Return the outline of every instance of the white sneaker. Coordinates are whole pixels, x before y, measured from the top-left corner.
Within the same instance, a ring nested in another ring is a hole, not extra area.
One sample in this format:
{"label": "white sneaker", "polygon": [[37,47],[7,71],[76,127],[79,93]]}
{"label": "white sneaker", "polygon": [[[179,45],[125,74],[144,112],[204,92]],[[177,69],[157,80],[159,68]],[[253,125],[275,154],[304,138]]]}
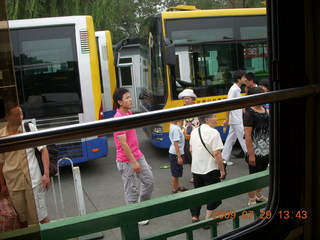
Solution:
{"label": "white sneaker", "polygon": [[227,166],[230,166],[234,164],[233,162],[229,161],[227,161]]}
{"label": "white sneaker", "polygon": [[149,222],[149,220],[142,220],[144,221],[140,221],[139,220],[138,225],[147,225]]}

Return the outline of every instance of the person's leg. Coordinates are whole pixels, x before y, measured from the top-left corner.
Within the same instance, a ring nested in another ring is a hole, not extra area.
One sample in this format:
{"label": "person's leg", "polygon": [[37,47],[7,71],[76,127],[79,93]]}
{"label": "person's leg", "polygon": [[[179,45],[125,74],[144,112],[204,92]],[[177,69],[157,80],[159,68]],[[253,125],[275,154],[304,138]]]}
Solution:
{"label": "person's leg", "polygon": [[[38,221],[41,223],[46,223],[50,222],[50,220],[48,216],[47,209],[45,203],[45,191],[44,193],[41,184],[40,184],[36,186],[31,190],[26,190],[26,193],[31,195],[32,194],[33,194],[34,200],[36,206]],[[32,191],[32,193],[27,193],[30,191]],[[27,200],[28,202],[28,198],[27,196]]]}
{"label": "person's leg", "polygon": [[152,173],[151,168],[145,159],[145,157],[144,156],[137,160],[139,164],[141,169],[140,173],[137,173],[137,176],[141,181],[140,191],[139,202],[148,200],[152,197],[151,196],[154,186],[154,178]]}
{"label": "person's leg", "polygon": [[247,149],[244,137],[244,128],[243,124],[235,124],[234,127],[237,138],[241,146],[241,147],[245,154],[247,151]]}
{"label": "person's leg", "polygon": [[[171,174],[172,178],[172,193],[176,193],[181,192],[187,190],[186,188],[179,186],[179,178],[181,178],[183,174],[183,165],[178,164],[178,162],[177,155],[169,153],[170,165]],[[184,155],[182,155],[182,159],[184,159]]]}
{"label": "person's leg", "polygon": [[229,132],[225,143],[224,146],[224,148],[222,152],[222,158],[228,162],[230,163],[227,165],[232,165],[232,162],[229,162],[229,161],[233,146],[234,145],[237,138],[236,133],[234,129],[234,128],[232,123],[229,128]]}
{"label": "person's leg", "polygon": [[255,192],[257,191],[252,191],[248,193],[249,198],[248,205],[249,206],[256,204]]}
{"label": "person's leg", "polygon": [[[204,182],[202,176],[202,175],[197,174],[193,173],[194,184],[194,188],[198,188],[204,186]],[[190,210],[192,217],[192,222],[196,222],[199,221],[200,212],[201,210],[201,206],[196,207],[190,209]]]}
{"label": "person's leg", "polygon": [[117,161],[117,166],[122,178],[124,186],[124,190],[126,203],[128,206],[128,204],[137,203],[139,198],[138,185],[137,187],[136,175],[132,168],[131,163]]}
{"label": "person's leg", "polygon": [[[9,193],[10,199],[17,214],[17,215],[20,225],[21,228],[28,227],[27,214],[25,204],[26,200],[25,199],[25,195],[23,191],[9,191]],[[36,210],[35,208],[34,211]]]}
{"label": "person's leg", "polygon": [[[221,182],[220,177],[220,171],[218,170],[214,170],[204,175],[204,185],[206,186]],[[207,212],[206,219],[210,218],[213,210],[215,210],[218,206],[222,204],[222,202],[223,201],[220,200],[210,203],[207,204]]]}
{"label": "person's leg", "polygon": [[[257,191],[253,190],[255,191],[248,192],[249,199],[248,202],[248,206],[250,206],[256,204],[256,200],[255,193]],[[249,170],[249,174],[252,174],[257,172],[257,158],[256,161],[256,166],[252,166],[248,163]]]}
{"label": "person's leg", "polygon": [[178,177],[176,177],[172,176],[172,193],[176,193],[179,192],[179,181]]}
{"label": "person's leg", "polygon": [[[269,162],[269,156],[264,156],[266,157],[258,157],[256,160],[256,164],[257,172],[263,171],[266,170]],[[255,198],[256,202],[264,202],[268,201],[268,198],[264,197],[262,193],[262,189],[257,189],[255,192]]]}

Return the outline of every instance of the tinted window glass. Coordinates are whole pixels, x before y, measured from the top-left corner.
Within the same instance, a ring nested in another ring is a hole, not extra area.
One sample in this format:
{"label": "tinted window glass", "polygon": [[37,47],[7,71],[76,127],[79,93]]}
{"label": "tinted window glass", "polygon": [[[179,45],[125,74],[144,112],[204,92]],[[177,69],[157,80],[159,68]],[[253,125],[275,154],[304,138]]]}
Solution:
{"label": "tinted window glass", "polygon": [[26,29],[11,30],[11,34],[13,46],[15,71],[18,88],[19,102],[26,115],[25,118],[33,118],[73,114],[82,112],[82,106],[77,54],[76,55],[75,33],[74,26],[64,26],[62,27],[32,28]]}
{"label": "tinted window glass", "polygon": [[132,81],[131,68],[130,66],[125,66],[127,67],[122,66],[120,67],[121,75],[122,86],[130,86],[132,85]]}

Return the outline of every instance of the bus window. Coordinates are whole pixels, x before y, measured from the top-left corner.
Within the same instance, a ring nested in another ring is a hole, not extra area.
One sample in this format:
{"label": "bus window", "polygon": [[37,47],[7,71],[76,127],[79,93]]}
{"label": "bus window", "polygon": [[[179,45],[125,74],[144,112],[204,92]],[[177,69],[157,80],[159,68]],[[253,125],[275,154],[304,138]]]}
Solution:
{"label": "bus window", "polygon": [[71,26],[60,26],[62,27],[48,28],[22,29],[12,30],[11,33],[14,51],[14,58],[20,104],[25,113],[25,117],[29,119],[34,118],[72,114],[82,112],[82,106],[80,84],[75,43],[75,29]]}

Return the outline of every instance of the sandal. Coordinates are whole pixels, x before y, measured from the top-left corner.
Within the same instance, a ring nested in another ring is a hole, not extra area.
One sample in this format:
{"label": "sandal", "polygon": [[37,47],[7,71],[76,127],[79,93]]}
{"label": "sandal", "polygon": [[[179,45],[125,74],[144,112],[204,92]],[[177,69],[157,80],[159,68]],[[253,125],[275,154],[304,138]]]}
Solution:
{"label": "sandal", "polygon": [[174,190],[172,190],[172,194],[180,193],[181,191],[179,187],[178,189]]}
{"label": "sandal", "polygon": [[183,187],[180,186],[180,187],[177,189],[181,191],[181,192],[189,190],[187,188]]}
{"label": "sandal", "polygon": [[181,192],[189,190],[188,189],[184,187],[178,187],[176,190],[172,190],[172,194],[180,193]]}

